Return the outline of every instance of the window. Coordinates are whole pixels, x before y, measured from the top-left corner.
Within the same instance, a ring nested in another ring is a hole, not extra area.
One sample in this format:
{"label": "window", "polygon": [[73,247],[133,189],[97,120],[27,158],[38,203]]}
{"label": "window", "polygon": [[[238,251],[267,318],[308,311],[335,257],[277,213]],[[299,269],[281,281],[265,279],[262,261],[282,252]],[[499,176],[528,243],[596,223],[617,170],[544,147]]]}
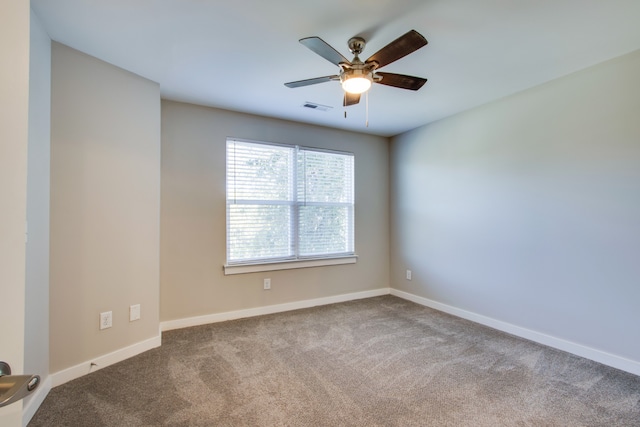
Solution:
{"label": "window", "polygon": [[227,139],[227,265],[268,263],[354,256],[354,156],[350,153],[328,151],[302,147]]}

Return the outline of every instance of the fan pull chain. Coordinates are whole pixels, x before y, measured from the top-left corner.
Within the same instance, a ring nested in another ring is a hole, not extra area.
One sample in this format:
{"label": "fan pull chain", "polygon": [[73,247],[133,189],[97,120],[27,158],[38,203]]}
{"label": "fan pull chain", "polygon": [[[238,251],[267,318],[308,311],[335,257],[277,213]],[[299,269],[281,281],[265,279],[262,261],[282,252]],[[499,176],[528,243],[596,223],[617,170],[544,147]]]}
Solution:
{"label": "fan pull chain", "polygon": [[343,98],[344,117],[346,120],[347,118],[347,112],[346,108],[347,104],[347,93],[345,90]]}
{"label": "fan pull chain", "polygon": [[365,98],[366,108],[366,117],[365,124],[368,129],[369,122],[368,117],[369,119],[369,91],[367,91],[365,95],[366,99]]}

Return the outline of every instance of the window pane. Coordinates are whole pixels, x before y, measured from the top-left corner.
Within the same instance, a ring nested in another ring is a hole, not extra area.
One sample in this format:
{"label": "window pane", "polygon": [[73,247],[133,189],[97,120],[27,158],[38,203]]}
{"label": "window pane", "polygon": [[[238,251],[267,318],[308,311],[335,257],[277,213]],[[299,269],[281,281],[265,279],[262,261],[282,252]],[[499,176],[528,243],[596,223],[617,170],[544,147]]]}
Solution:
{"label": "window pane", "polygon": [[290,215],[291,207],[287,205],[236,205],[230,204],[228,208],[228,261],[240,261],[252,259],[287,258],[293,255],[291,250]]}
{"label": "window pane", "polygon": [[227,199],[232,201],[239,200],[274,200],[287,201],[293,198],[292,192],[293,186],[292,167],[293,149],[289,147],[274,146],[237,141],[228,141],[227,146]]}
{"label": "window pane", "polygon": [[298,200],[302,202],[349,203],[353,203],[353,155],[306,150],[301,149],[297,157],[298,173]]}
{"label": "window pane", "polygon": [[300,206],[299,211],[300,224],[299,227],[299,248],[300,256],[306,256],[349,253],[353,252],[352,215],[352,207],[326,206]]}

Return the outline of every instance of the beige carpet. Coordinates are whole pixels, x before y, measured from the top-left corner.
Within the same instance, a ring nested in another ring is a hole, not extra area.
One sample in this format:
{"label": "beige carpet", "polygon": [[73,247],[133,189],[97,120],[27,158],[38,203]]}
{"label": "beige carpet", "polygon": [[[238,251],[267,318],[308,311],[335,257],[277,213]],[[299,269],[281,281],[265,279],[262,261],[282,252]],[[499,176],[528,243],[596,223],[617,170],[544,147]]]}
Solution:
{"label": "beige carpet", "polygon": [[640,377],[474,324],[391,296],[375,298],[178,330],[163,333],[163,346],[53,389],[28,426],[429,426],[640,426]]}

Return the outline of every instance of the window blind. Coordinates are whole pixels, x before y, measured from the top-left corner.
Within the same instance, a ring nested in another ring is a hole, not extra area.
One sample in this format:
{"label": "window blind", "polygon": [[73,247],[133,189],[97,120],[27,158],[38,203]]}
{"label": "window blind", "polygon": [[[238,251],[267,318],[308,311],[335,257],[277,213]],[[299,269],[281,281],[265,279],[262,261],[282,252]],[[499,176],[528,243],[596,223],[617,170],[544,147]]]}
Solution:
{"label": "window blind", "polygon": [[354,254],[354,154],[323,151],[304,147],[279,145],[228,139],[227,144],[227,263],[253,263],[348,255]]}

